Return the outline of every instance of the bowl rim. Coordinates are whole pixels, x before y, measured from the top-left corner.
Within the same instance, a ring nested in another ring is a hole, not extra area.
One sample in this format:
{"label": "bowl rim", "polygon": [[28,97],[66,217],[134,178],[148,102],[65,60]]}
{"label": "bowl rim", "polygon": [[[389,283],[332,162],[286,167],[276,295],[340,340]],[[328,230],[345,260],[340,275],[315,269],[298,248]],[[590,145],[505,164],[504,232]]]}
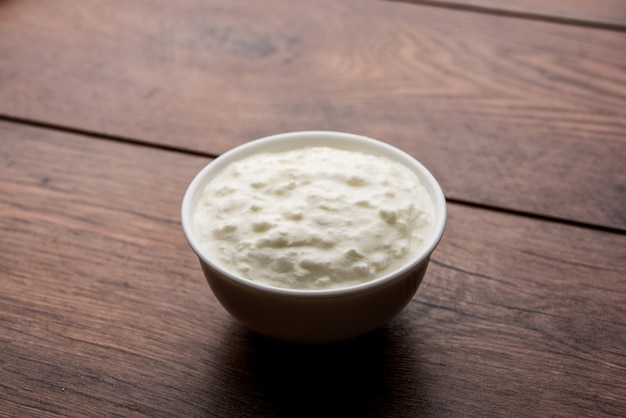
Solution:
{"label": "bowl rim", "polygon": [[[289,132],[272,135],[253,140],[232,148],[211,161],[197,173],[188,186],[184,194],[181,207],[181,224],[186,240],[201,261],[224,277],[245,287],[280,295],[310,298],[339,296],[364,292],[389,283],[403,276],[426,260],[438,245],[444,232],[447,220],[446,198],[440,184],[429,170],[414,157],[402,150],[385,142],[365,136],[351,133],[335,131],[310,130]],[[342,149],[355,150],[355,145],[364,146],[369,153],[381,155],[402,163],[418,175],[423,184],[430,193],[436,217],[430,238],[422,250],[398,268],[384,275],[366,282],[344,287],[325,289],[297,289],[274,286],[246,278],[222,267],[211,259],[201,247],[194,233],[193,216],[198,196],[208,182],[231,163],[259,152],[275,152],[312,146],[311,142]]]}

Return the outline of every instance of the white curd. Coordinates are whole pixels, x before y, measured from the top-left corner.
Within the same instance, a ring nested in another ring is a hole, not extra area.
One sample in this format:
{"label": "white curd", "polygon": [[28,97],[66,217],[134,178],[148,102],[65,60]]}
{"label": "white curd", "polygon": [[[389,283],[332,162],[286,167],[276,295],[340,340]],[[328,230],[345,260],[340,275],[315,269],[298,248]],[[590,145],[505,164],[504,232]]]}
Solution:
{"label": "white curd", "polygon": [[309,147],[280,152],[263,153],[232,163],[206,186],[196,208],[194,219],[195,229],[204,250],[223,268],[253,280],[280,287],[300,289],[319,289],[343,287],[369,281],[401,267],[411,255],[419,250],[433,223],[433,204],[427,191],[413,172],[401,164],[384,157],[329,147]]}

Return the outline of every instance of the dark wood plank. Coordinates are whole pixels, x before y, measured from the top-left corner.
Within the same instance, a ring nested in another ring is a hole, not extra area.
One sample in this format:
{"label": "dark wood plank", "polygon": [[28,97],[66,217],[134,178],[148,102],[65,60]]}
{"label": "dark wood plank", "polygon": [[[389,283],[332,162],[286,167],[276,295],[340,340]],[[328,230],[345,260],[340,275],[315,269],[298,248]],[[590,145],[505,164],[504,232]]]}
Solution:
{"label": "dark wood plank", "polygon": [[416,4],[436,5],[441,7],[464,8],[470,10],[496,13],[501,12],[524,15],[532,17],[560,20],[574,24],[583,24],[587,23],[610,27],[615,29],[626,28],[626,3],[621,0],[552,0],[548,1],[542,0],[514,0],[510,1],[492,0],[391,0],[395,1],[404,1]]}
{"label": "dark wood plank", "polygon": [[341,416],[617,416],[626,409],[626,288],[625,235],[607,233],[450,204],[450,223],[424,282],[411,304],[394,323],[362,339],[329,347],[288,346],[259,337],[235,323],[215,301],[180,230],[178,210],[183,190],[193,175],[208,159],[0,122],[0,411],[9,416],[320,416],[335,413]]}
{"label": "dark wood plank", "polygon": [[25,0],[0,2],[0,114],[217,154],[248,140],[273,133],[307,129],[342,130],[370,135],[400,146],[423,161],[439,177],[449,198],[619,229],[626,230],[626,173],[622,166],[626,156],[626,34],[398,3],[358,0],[306,2],[233,0],[137,1],[121,6],[115,2],[86,3],[75,0],[45,1]]}

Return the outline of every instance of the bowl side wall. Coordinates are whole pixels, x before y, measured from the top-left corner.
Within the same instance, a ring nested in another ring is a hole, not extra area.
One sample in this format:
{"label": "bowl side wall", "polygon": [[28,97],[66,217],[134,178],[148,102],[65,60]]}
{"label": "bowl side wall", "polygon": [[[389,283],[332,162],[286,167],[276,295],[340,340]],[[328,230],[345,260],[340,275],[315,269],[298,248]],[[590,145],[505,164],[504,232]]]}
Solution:
{"label": "bowl side wall", "polygon": [[287,294],[278,293],[241,284],[230,279],[208,265],[200,257],[200,263],[206,278],[217,299],[230,314],[251,329],[266,336],[290,342],[305,343],[328,343],[349,339],[370,332],[393,319],[411,300],[424,277],[429,261],[428,257],[412,269],[397,277],[361,292],[324,295],[315,295],[295,298]]}

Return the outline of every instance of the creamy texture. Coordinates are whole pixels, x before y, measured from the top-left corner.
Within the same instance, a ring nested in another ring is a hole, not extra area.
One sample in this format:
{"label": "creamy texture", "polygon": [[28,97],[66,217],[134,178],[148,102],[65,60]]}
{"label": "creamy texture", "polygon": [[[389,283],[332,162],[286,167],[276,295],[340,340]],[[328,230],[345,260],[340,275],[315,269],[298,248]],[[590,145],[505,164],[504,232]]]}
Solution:
{"label": "creamy texture", "polygon": [[303,289],[319,289],[343,287],[372,280],[398,268],[413,254],[421,249],[423,240],[433,223],[433,204],[427,191],[413,172],[401,164],[384,157],[329,147],[309,147],[282,152],[258,154],[231,164],[207,185],[197,205],[194,217],[195,228],[204,249],[224,268],[249,279],[280,287]]}

